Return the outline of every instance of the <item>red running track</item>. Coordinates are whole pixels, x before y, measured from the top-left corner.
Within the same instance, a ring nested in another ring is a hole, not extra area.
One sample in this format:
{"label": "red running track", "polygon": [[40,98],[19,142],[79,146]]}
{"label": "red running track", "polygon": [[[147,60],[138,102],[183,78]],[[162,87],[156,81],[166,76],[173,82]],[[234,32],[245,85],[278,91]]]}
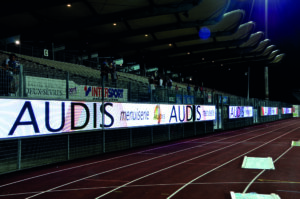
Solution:
{"label": "red running track", "polygon": [[[300,147],[291,147],[291,141],[300,139],[300,119],[290,119],[236,130],[217,133],[204,137],[187,139],[175,142],[171,142],[166,145],[159,145],[102,155],[98,157],[65,163],[7,174],[0,176],[0,199],[7,199],[32,198],[37,199],[68,198],[77,199],[81,198],[88,199],[103,198],[108,199],[134,199],[138,198],[147,199],[180,199],[184,198],[193,199],[230,199],[230,191],[241,193],[256,192],[262,194],[276,193],[283,199],[300,199]],[[275,165],[275,170],[241,169],[243,159],[246,155],[252,157],[272,157]]]}

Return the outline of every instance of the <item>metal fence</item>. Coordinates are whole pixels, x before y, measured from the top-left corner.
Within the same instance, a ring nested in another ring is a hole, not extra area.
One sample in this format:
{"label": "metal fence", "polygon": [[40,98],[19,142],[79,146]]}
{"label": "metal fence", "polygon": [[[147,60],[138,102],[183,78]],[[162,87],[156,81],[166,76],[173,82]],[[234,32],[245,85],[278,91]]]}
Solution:
{"label": "metal fence", "polygon": [[[121,150],[150,145],[213,133],[214,132],[243,127],[261,123],[270,122],[281,119],[291,118],[292,114],[284,115],[280,113],[281,107],[290,107],[293,105],[282,102],[277,102],[255,99],[246,99],[242,97],[228,95],[212,91],[196,92],[189,93],[183,88],[178,90],[166,88],[158,88],[154,91],[149,88],[148,84],[123,78],[116,82],[104,82],[99,78],[89,78],[79,75],[34,63],[26,63],[20,67],[20,73],[17,75],[18,79],[18,86],[16,91],[1,96],[4,98],[20,98],[39,99],[38,95],[30,95],[28,88],[36,85],[29,85],[29,78],[34,79],[33,77],[49,79],[49,85],[54,82],[60,82],[59,85],[63,87],[65,91],[59,98],[54,97],[50,99],[65,100],[72,100],[72,89],[70,82],[74,82],[80,85],[87,85],[99,87],[104,93],[105,87],[123,89],[127,90],[125,102],[134,103],[145,103],[186,104],[199,104],[203,105],[208,104],[216,106],[216,121],[197,122],[143,127],[93,131],[51,135],[26,138],[10,139],[0,140],[0,173],[5,173],[50,164]],[[254,110],[254,117],[249,118],[229,119],[228,114],[229,106],[252,106]],[[260,116],[260,110],[262,106],[278,107],[280,114],[273,116]],[[46,94],[39,97],[41,99],[48,99]],[[104,102],[104,94],[103,97],[96,100]],[[77,100],[85,100],[84,96]],[[40,89],[35,92],[42,92]]]}

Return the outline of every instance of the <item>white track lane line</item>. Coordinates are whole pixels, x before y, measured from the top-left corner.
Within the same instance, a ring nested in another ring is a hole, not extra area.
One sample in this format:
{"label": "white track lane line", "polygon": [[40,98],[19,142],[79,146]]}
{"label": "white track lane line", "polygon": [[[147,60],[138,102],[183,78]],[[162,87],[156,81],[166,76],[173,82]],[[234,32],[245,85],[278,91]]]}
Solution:
{"label": "white track lane line", "polygon": [[[243,192],[244,193],[246,193],[249,188],[259,176],[263,174],[266,170],[265,168],[264,170],[263,170],[255,177],[253,179],[246,187]],[[287,150],[282,153],[274,162],[274,164],[283,156],[293,148],[293,146],[290,146]]]}
{"label": "white track lane line", "polygon": [[[109,186],[107,187],[88,187],[84,188],[68,189],[64,189],[54,190],[48,193],[68,192],[73,191],[97,190],[104,189],[112,189],[118,187],[116,186]],[[164,186],[181,186],[185,184],[186,183],[175,183],[171,184],[154,184],[134,185],[130,185],[125,187],[127,188],[131,188],[148,187],[152,187],[152,188]],[[250,182],[246,181],[248,182],[209,182],[195,183],[190,184],[192,185],[215,185],[234,184],[247,184]],[[8,197],[13,196],[24,195],[40,193],[39,191],[34,191],[30,192],[25,192],[6,194],[0,195],[0,197]],[[255,182],[252,184],[291,184],[291,182]],[[299,184],[300,182],[294,182],[294,184]],[[283,190],[276,190],[279,191],[285,191]]]}
{"label": "white track lane line", "polygon": [[[159,158],[169,155],[171,155],[179,152],[179,151],[177,151],[175,152],[163,155],[157,157],[142,161],[130,164],[120,167],[106,171],[98,173],[70,182],[47,190],[26,198],[27,199],[32,198],[45,193],[50,192],[54,190],[80,181],[93,177],[106,173],[125,168],[131,166],[146,162]],[[259,135],[245,140],[228,146],[223,148],[221,148],[215,151],[214,152],[224,149],[249,140],[253,139],[257,137],[271,133],[280,129],[288,127],[299,123],[297,121],[296,123],[277,129],[270,131],[267,133],[261,134]],[[201,145],[202,146],[220,141],[223,140],[228,139],[230,138],[226,138],[216,141]],[[176,164],[176,165],[168,167],[167,169],[172,168],[173,167],[184,163],[189,161],[184,161],[184,162]],[[181,150],[180,151],[180,152],[184,151],[197,147],[192,147],[187,149]],[[209,154],[213,152],[209,152],[209,153],[199,156],[198,158]],[[240,134],[236,135],[231,137],[231,138],[234,137],[242,135],[243,134]],[[163,169],[159,171],[160,172],[166,170],[166,169]],[[118,189],[124,187],[122,186],[119,187],[115,189]],[[198,157],[188,160],[190,161],[197,158]],[[151,175],[149,174],[144,177],[147,177]],[[138,180],[135,180],[131,182],[131,183],[137,181]],[[155,172],[151,174],[152,175],[158,172]],[[123,186],[125,186],[130,183],[125,183],[127,184]],[[138,178],[141,179],[143,178]]]}
{"label": "white track lane line", "polygon": [[215,170],[216,170],[232,162],[241,157],[242,157],[251,152],[274,141],[298,129],[300,129],[300,127],[298,127],[293,130],[289,131],[288,132],[277,137],[251,150],[236,157],[213,169],[201,175],[187,183],[183,186],[177,190],[172,194],[168,197],[166,198],[168,199],[172,198],[174,196],[179,192],[189,185],[195,181],[208,174]]}
{"label": "white track lane line", "polygon": [[[109,161],[126,157],[146,152],[155,150],[169,147],[186,143],[194,142],[195,141],[202,140],[207,138],[214,137],[221,135],[227,134],[238,131],[242,130],[243,129],[238,129],[238,130],[223,132],[225,133],[216,134],[205,137],[195,139],[184,142],[177,143],[155,148],[137,152],[128,154],[127,155],[119,156],[112,158],[111,158],[104,160],[93,162],[77,166],[51,172],[35,176],[34,176],[20,180],[5,184],[1,185],[0,184],[0,188],[3,187],[30,180],[41,177],[66,171],[83,167],[92,165]],[[240,134],[238,136],[250,133],[261,130],[261,128],[252,131]],[[283,124],[277,124],[272,126],[278,126]],[[285,122],[284,124],[289,123],[292,121],[287,121],[289,122]],[[231,138],[236,136],[236,135],[231,137],[229,138]],[[270,127],[272,127],[271,126],[267,126]],[[261,126],[260,124],[259,127]]]}

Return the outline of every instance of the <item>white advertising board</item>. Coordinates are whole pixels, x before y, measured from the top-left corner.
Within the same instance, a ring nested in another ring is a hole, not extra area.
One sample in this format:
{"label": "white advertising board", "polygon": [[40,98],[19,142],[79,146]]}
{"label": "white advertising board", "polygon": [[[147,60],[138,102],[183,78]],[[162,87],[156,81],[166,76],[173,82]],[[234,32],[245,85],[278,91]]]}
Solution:
{"label": "white advertising board", "polygon": [[261,107],[261,116],[265,116],[278,115],[278,107]]}
{"label": "white advertising board", "polygon": [[253,107],[251,106],[229,106],[229,119],[243,118],[252,117],[253,117]]}
{"label": "white advertising board", "polygon": [[[57,133],[80,131],[99,130],[109,128],[118,128],[144,126],[166,124],[170,124],[190,122],[194,121],[193,115],[194,107],[191,105],[166,105],[121,103],[105,102],[103,106],[100,102],[65,101],[43,100],[6,99],[0,99],[0,138],[10,138],[28,136],[43,135]],[[104,114],[104,123],[102,120],[102,114]]]}
{"label": "white advertising board", "polygon": [[26,76],[25,79],[25,86],[26,90],[25,91],[25,95],[30,98],[34,98],[53,99],[66,99],[66,81],[64,80],[55,79],[38,77],[30,76]]}
{"label": "white advertising board", "polygon": [[299,117],[299,105],[293,105],[293,117]]}
{"label": "white advertising board", "polygon": [[282,110],[282,114],[292,114],[293,112],[292,108],[290,107],[291,108],[287,108],[283,107]]}
{"label": "white advertising board", "polygon": [[195,121],[206,121],[215,120],[216,118],[216,110],[215,106],[209,105],[195,105]]}
{"label": "white advertising board", "polygon": [[[39,77],[30,76],[26,76],[25,81],[26,79],[26,96],[30,98],[41,99],[66,99],[66,81],[64,80],[55,79]],[[102,100],[102,87],[97,86],[83,85],[79,85],[72,81],[69,81],[69,90],[68,88],[69,95],[69,99],[74,100],[94,101],[98,101]],[[128,89],[118,88],[105,87],[103,92],[105,101],[118,102],[126,102],[128,99]]]}

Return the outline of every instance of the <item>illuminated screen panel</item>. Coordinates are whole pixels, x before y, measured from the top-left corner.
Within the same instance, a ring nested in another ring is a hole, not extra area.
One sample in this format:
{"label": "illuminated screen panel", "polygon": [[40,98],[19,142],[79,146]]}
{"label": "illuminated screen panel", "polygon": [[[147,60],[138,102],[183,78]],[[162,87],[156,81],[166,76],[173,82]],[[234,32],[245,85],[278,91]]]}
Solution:
{"label": "illuminated screen panel", "polygon": [[216,118],[216,113],[215,115],[216,110],[215,106],[207,105],[195,105],[195,121],[208,121],[215,120]]}
{"label": "illuminated screen panel", "polygon": [[293,105],[293,117],[299,117],[299,105]]}
{"label": "illuminated screen panel", "polygon": [[282,114],[292,114],[293,113],[292,108],[282,108]]}
{"label": "illuminated screen panel", "polygon": [[251,106],[229,106],[229,119],[245,118],[249,117],[253,117],[253,107]]}
{"label": "illuminated screen panel", "polygon": [[171,124],[189,122],[193,122],[193,105],[180,105],[144,104],[115,103],[105,104],[105,122],[106,127],[113,128],[133,127],[142,126],[156,125],[161,124]]}
{"label": "illuminated screen panel", "polygon": [[[166,105],[144,104],[117,103],[105,102],[103,107],[101,102],[64,101],[44,100],[28,100],[6,99],[0,99],[0,138],[10,138],[27,136],[42,135],[57,133],[94,130],[100,130],[103,128],[120,128],[141,126],[193,122],[193,105]],[[102,113],[104,113],[104,123],[102,120]]]}
{"label": "illuminated screen panel", "polygon": [[79,131],[84,130],[101,129],[97,123],[97,118],[100,118],[99,104],[95,103],[73,102],[69,101],[35,100],[24,100],[4,99],[0,99],[0,123],[1,125],[0,138],[8,138],[49,134],[67,132]]}
{"label": "illuminated screen panel", "polygon": [[261,107],[261,116],[265,116],[278,115],[278,107]]}

